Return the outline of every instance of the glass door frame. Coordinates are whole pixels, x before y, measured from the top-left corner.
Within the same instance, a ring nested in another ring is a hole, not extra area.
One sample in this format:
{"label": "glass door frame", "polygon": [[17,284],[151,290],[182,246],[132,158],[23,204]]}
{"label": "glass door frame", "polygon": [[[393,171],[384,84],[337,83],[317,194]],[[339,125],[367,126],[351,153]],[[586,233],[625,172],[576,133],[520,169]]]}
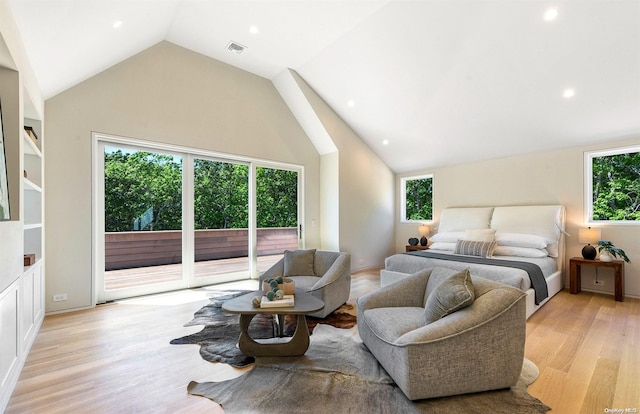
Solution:
{"label": "glass door frame", "polygon": [[[93,132],[92,137],[92,180],[93,184],[92,205],[92,253],[93,257],[92,288],[94,295],[94,304],[101,303],[126,297],[131,297],[239,280],[257,279],[261,273],[258,269],[257,258],[256,181],[256,167],[263,167],[296,171],[298,175],[298,248],[305,248],[303,227],[304,219],[304,167],[300,165],[256,159],[196,149]],[[104,232],[105,219],[104,204],[104,145],[119,146],[136,150],[165,153],[182,157],[182,280],[146,285],[139,288],[127,289],[126,295],[122,296],[122,289],[115,294],[107,293],[104,288],[105,249]],[[196,158],[249,165],[249,218],[248,245],[249,267],[248,273],[240,272],[196,279],[194,274],[195,254],[194,203],[194,162]]]}

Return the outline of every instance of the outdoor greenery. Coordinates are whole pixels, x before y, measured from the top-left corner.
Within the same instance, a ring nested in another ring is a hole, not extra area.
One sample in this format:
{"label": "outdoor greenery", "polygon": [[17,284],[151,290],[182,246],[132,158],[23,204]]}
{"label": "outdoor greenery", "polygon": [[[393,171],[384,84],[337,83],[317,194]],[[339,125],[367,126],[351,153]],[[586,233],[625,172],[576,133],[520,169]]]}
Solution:
{"label": "outdoor greenery", "polygon": [[593,158],[592,166],[593,178],[593,220],[616,221],[640,221],[640,152],[597,157]]}
{"label": "outdoor greenery", "polygon": [[427,178],[411,179],[406,180],[405,184],[406,220],[432,220],[433,200],[433,180],[432,176]]}
{"label": "outdoor greenery", "polygon": [[117,232],[137,230],[177,230],[182,228],[182,161],[169,155],[159,154],[139,151],[127,153],[118,150],[114,152],[105,152],[105,201],[105,232]]}
{"label": "outdoor greenery", "polygon": [[[182,159],[174,156],[140,151],[132,152],[110,149],[105,152],[105,228],[106,232],[176,230],[182,228]],[[194,160],[194,217],[196,229],[248,228],[248,200],[249,170],[247,165],[198,159]],[[257,227],[297,227],[297,172],[291,171],[258,167],[256,173]]]}
{"label": "outdoor greenery", "polygon": [[215,229],[248,228],[248,165],[234,164],[224,162],[196,159],[194,163],[194,209],[195,229]]}

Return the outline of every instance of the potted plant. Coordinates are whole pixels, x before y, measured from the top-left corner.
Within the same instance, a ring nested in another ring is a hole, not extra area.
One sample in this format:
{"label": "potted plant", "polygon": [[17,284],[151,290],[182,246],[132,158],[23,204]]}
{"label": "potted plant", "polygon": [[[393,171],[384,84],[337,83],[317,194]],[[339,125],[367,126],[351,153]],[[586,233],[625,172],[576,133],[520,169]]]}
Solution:
{"label": "potted plant", "polygon": [[608,262],[612,261],[614,257],[618,257],[618,256],[628,263],[630,260],[622,249],[615,247],[611,241],[601,240],[597,242],[599,246],[598,250],[600,253],[600,261]]}

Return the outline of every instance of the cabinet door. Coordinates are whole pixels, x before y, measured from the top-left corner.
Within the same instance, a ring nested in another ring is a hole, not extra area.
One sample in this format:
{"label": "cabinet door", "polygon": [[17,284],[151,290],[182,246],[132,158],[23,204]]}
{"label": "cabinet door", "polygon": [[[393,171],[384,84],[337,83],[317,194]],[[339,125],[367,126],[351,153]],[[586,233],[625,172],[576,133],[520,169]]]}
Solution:
{"label": "cabinet door", "polygon": [[19,335],[18,312],[18,284],[14,283],[0,294],[0,389],[5,390],[15,373],[19,365],[19,352],[18,341]]}

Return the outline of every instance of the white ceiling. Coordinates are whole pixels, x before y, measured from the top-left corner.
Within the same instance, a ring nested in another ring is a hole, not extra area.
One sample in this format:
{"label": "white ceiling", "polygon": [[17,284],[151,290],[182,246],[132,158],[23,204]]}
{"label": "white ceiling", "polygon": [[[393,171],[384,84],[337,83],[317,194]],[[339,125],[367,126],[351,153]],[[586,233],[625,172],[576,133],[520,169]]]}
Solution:
{"label": "white ceiling", "polygon": [[[603,1],[599,0],[542,1],[536,0],[306,0],[284,1],[262,0],[7,0],[13,12],[42,91],[46,99],[161,41],[166,40],[272,80],[287,67],[296,70],[395,172],[414,171],[444,165],[640,136],[640,0]],[[241,55],[225,50],[231,40],[248,47]],[[551,6],[560,12],[554,22],[543,21],[543,14]],[[566,88],[574,88],[575,96],[567,100],[562,95]],[[111,26],[118,19],[124,23],[118,30]],[[257,35],[249,32],[252,25],[258,28]]]}

